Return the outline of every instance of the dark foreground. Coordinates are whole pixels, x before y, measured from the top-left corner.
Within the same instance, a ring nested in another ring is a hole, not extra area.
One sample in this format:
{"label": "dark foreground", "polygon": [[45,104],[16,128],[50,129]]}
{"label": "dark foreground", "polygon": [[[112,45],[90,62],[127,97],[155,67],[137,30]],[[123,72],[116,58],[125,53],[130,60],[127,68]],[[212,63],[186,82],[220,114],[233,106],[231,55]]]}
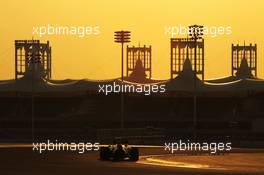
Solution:
{"label": "dark foreground", "polygon": [[[226,175],[224,174],[233,175],[237,175],[248,174],[243,171],[231,171],[198,169],[182,168],[161,166],[149,165],[126,161],[122,162],[100,161],[98,159],[98,152],[92,152],[81,154],[76,153],[72,152],[51,152],[40,154],[32,151],[32,148],[0,148],[0,174],[3,175],[77,175],[75,174],[82,175],[179,175]],[[148,155],[148,148],[141,148],[141,153]]]}

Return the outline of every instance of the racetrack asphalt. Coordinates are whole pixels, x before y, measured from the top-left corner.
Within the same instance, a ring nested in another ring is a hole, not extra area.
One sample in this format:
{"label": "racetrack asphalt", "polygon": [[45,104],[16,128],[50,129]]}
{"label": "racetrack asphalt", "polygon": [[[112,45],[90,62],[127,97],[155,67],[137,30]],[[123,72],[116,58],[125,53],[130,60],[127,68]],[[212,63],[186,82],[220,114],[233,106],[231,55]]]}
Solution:
{"label": "racetrack asphalt", "polygon": [[[33,149],[29,147],[9,148],[0,148],[0,174],[3,175],[242,175],[264,174],[260,172],[245,172],[243,167],[240,172],[239,169],[235,171],[229,171],[221,169],[192,168],[185,167],[167,166],[140,163],[145,161],[149,154],[156,153],[154,148],[140,148],[141,156],[139,162],[121,161],[122,162],[104,161],[100,161],[99,158],[98,152],[94,151],[81,154],[74,152],[47,152],[40,154],[31,150]],[[229,155],[226,155],[227,160]]]}

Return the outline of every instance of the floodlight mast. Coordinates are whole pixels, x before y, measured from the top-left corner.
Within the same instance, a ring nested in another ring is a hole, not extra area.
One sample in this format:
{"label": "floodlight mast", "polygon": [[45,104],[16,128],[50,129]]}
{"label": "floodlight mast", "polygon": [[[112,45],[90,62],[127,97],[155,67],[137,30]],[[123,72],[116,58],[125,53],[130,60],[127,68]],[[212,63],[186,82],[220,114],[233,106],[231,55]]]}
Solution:
{"label": "floodlight mast", "polygon": [[197,139],[197,100],[196,87],[196,83],[197,65],[197,40],[198,40],[202,39],[203,33],[203,26],[201,25],[191,25],[193,26],[189,26],[189,35],[194,42],[194,76],[194,93],[193,114],[193,122],[194,140],[196,143]]}
{"label": "floodlight mast", "polygon": [[[130,42],[130,33],[132,32],[128,31],[124,31],[123,30],[119,31],[116,31],[114,36],[116,37],[114,38],[116,43],[121,43],[121,79],[122,85],[124,80],[123,71],[124,73],[123,67],[124,61],[123,57],[124,43],[126,43]],[[121,93],[121,129],[125,128],[124,127],[124,95],[122,91]]]}
{"label": "floodlight mast", "polygon": [[40,45],[39,41],[35,44],[37,45],[33,45],[32,50],[32,51],[28,56],[31,66],[31,106],[31,121],[32,127],[31,125],[32,133],[32,140],[34,143],[35,139],[35,80],[36,64],[38,64],[40,60],[41,56],[41,54],[39,52]]}
{"label": "floodlight mast", "polygon": [[124,43],[126,43],[130,42],[130,33],[132,32],[128,31],[124,31],[123,30],[119,31],[116,31],[115,34],[115,42],[120,43],[121,43],[121,74],[122,84],[124,79],[123,74],[123,62],[124,64],[123,57],[123,47]]}

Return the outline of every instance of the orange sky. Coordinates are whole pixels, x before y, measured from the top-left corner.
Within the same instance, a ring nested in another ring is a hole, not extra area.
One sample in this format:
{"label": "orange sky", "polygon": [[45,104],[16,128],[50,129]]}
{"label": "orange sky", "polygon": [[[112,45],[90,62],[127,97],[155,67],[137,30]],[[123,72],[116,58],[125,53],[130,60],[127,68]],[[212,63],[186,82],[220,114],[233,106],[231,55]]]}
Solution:
{"label": "orange sky", "polygon": [[[8,79],[14,77],[14,39],[40,39],[43,41],[49,40],[52,46],[53,72],[52,76],[54,79],[75,78],[106,79],[118,77],[120,74],[120,46],[113,42],[113,31],[121,29],[131,30],[132,34],[132,40],[131,45],[145,44],[147,45],[151,44],[153,49],[153,78],[160,79],[164,79],[169,78],[170,48],[169,36],[164,34],[165,27],[168,26],[195,24],[201,24],[207,26],[232,26],[232,35],[220,36],[213,38],[209,36],[205,36],[205,79],[227,76],[230,75],[230,71],[231,43],[238,43],[243,44],[244,40],[248,43],[257,43],[258,47],[258,73],[259,77],[264,78],[264,55],[263,51],[264,47],[264,25],[262,24],[264,13],[263,9],[264,1],[256,0],[246,1],[236,0],[232,1],[228,0],[215,1],[209,0],[190,0],[186,1],[174,0],[135,0],[131,1],[125,0],[98,0],[94,1],[86,0],[44,0],[46,1],[26,0],[22,1],[16,0],[1,1],[0,12],[0,20],[1,24],[0,33],[0,79]],[[42,26],[47,24],[63,26],[100,26],[100,34],[97,36],[88,36],[81,38],[74,36],[45,36],[41,38],[36,35],[32,36],[32,30],[33,26]]]}

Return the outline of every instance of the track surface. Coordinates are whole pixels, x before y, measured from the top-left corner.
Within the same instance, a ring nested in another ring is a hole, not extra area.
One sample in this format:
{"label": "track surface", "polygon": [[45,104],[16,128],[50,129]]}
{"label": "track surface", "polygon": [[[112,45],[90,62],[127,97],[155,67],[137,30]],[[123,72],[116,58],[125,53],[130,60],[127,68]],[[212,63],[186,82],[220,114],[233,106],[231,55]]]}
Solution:
{"label": "track surface", "polygon": [[[98,160],[98,152],[92,152],[81,154],[76,153],[72,152],[50,152],[41,154],[33,152],[31,148],[0,148],[0,174],[3,175],[78,175],[146,175],[226,175],[224,174],[233,175],[237,175],[248,174],[244,172],[234,171],[229,171],[206,169],[201,169],[183,168],[160,166],[150,165],[126,161],[122,162],[102,161]],[[149,148],[145,148],[141,152],[147,153]],[[144,158],[141,158],[142,161]]]}

